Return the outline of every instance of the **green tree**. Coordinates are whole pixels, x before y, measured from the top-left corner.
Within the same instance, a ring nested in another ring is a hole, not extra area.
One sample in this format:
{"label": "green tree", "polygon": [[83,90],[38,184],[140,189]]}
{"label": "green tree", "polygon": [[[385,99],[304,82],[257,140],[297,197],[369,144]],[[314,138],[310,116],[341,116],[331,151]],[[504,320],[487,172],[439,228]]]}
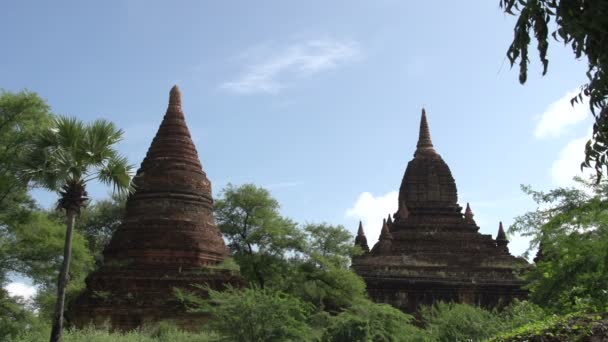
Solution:
{"label": "green tree", "polygon": [[191,311],[209,313],[213,317],[208,326],[220,334],[225,341],[259,342],[306,341],[311,339],[312,332],[307,322],[313,310],[311,305],[285,293],[269,289],[251,288],[241,290],[232,288],[223,291],[217,291],[210,289],[205,289],[209,294],[209,300],[205,300],[188,293],[176,291],[178,298],[188,305]]}
{"label": "green tree", "polygon": [[49,127],[52,117],[49,106],[36,93],[25,91],[15,93],[1,91],[0,96],[0,220],[2,215],[12,211],[21,204],[30,202],[27,193],[27,182],[21,177],[27,155],[22,153],[26,145],[32,140],[35,135]]}
{"label": "green tree", "polygon": [[66,234],[64,251],[57,289],[57,297],[50,342],[61,341],[65,295],[72,249],[72,237],[77,215],[88,201],[86,186],[92,179],[112,186],[115,191],[124,192],[130,189],[130,166],[125,158],[119,155],[114,146],[122,139],[123,132],[107,121],[99,120],[87,125],[75,118],[59,117],[54,120],[51,128],[35,137],[28,158],[27,176],[37,185],[58,193],[59,197],[57,208],[66,212]]}
{"label": "green tree", "polygon": [[431,336],[432,340],[442,342],[463,341],[482,341],[495,335],[503,329],[501,320],[499,316],[481,308],[465,304],[438,302],[429,307],[423,308],[422,313],[423,319],[426,324],[426,331]]}
{"label": "green tree", "polygon": [[413,317],[387,304],[377,304],[367,300],[361,300],[351,307],[337,315],[329,318],[329,323],[322,336],[322,341],[331,342],[344,342],[359,341],[363,342],[406,341],[427,341],[424,331],[411,324]]}
{"label": "green tree", "polygon": [[270,194],[267,190],[251,184],[247,184],[236,187],[229,183],[226,188],[222,190],[220,198],[215,201],[215,215],[220,229],[229,242],[229,246],[235,261],[239,264],[242,275],[252,284],[264,288],[269,285],[274,286],[284,281],[289,265],[287,258],[289,254],[294,255],[301,250],[304,243],[304,235],[290,219],[282,217],[279,212],[279,204]]}
{"label": "green tree", "polygon": [[607,165],[608,143],[608,50],[606,43],[608,39],[608,1],[602,0],[500,0],[500,5],[507,14],[518,15],[514,30],[514,38],[507,52],[507,56],[512,66],[519,63],[519,80],[521,84],[526,83],[529,60],[528,48],[533,34],[537,42],[539,55],[543,68],[543,75],[547,73],[549,61],[547,57],[549,46],[549,35],[559,42],[571,47],[576,58],[586,57],[588,64],[586,75],[589,82],[582,85],[579,95],[573,99],[573,103],[582,101],[583,94],[589,96],[589,106],[595,118],[592,139],[586,144],[586,156],[583,166],[588,167],[594,164],[597,175],[601,178],[603,168]]}
{"label": "green tree", "polygon": [[52,118],[49,106],[37,94],[26,91],[16,93],[0,91],[0,287],[6,281],[8,272],[17,270],[15,248],[11,241],[12,230],[14,225],[27,221],[31,211],[35,209],[34,202],[27,193],[27,182],[23,177],[23,172],[26,156],[23,152],[36,134],[48,128]]}
{"label": "green tree", "polygon": [[608,239],[608,183],[605,179],[599,183],[577,179],[582,188],[560,188],[545,192],[535,191],[528,187],[522,187],[539,204],[539,209],[517,217],[508,232],[532,237],[531,248],[540,247],[536,267],[527,274],[530,281],[531,299],[538,304],[562,312],[574,311],[584,309],[603,311],[608,310]]}
{"label": "green tree", "polygon": [[283,290],[315,305],[317,309],[337,313],[358,301],[366,299],[365,282],[349,268],[350,258],[361,251],[353,246],[353,236],[342,226],[335,226],[324,224],[309,224],[304,227],[306,238],[304,247],[298,257],[291,260],[292,270],[289,279],[285,283]]}

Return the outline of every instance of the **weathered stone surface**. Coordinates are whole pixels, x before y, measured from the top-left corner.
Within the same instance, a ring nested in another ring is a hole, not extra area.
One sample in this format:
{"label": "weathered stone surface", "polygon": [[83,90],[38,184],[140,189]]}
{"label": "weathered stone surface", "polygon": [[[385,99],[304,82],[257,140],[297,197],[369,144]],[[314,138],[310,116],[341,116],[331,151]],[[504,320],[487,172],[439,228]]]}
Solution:
{"label": "weathered stone surface", "polygon": [[200,320],[200,316],[190,314],[174,299],[173,288],[181,288],[197,291],[204,295],[204,291],[196,290],[192,285],[207,285],[215,289],[221,289],[228,284],[238,287],[243,285],[243,280],[236,274],[218,266],[228,254],[223,238],[214,221],[211,185],[203,170],[181,109],[181,94],[176,85],[171,91],[168,109],[147,154],[133,180],[136,191],[128,198],[126,216],[104,251],[104,265],[86,279],[87,289],[73,304],[67,317],[72,324],[81,325],[93,322],[97,324],[108,323],[114,328],[123,330],[137,327],[143,324],[167,319],[185,327],[194,327],[193,321]]}
{"label": "weathered stone surface", "polygon": [[[508,242],[501,227],[496,241],[489,235],[480,234],[469,205],[464,214],[457,200],[457,188],[449,168],[433,146],[426,116],[423,109],[419,139],[414,157],[408,164],[400,187],[398,211],[393,215],[395,220],[391,223],[384,220],[380,238],[370,252],[353,259],[352,267],[366,282],[369,294],[375,301],[388,303],[407,312],[415,312],[421,304],[427,305],[439,300],[461,302],[491,307],[507,303],[516,298],[525,297],[528,293],[521,288],[525,283],[515,275],[515,268],[528,264],[525,260],[510,255],[507,246]],[[358,235],[364,235],[362,227]]]}

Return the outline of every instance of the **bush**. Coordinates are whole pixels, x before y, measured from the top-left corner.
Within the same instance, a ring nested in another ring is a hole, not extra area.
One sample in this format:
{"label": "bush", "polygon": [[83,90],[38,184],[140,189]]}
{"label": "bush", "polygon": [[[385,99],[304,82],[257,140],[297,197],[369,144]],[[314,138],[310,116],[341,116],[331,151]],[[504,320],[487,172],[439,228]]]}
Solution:
{"label": "bush", "polygon": [[423,319],[427,325],[426,330],[432,340],[444,342],[469,341],[480,341],[490,337],[501,331],[502,325],[501,318],[497,315],[477,307],[464,304],[439,302],[430,307],[423,308],[422,313]]}
{"label": "bush", "polygon": [[361,301],[348,309],[337,315],[329,318],[329,323],[322,337],[322,341],[327,342],[376,341],[427,341],[423,331],[411,324],[413,317],[404,313],[397,309],[387,304],[376,304],[367,300]]}
{"label": "bush", "polygon": [[[158,325],[139,330],[128,332],[111,332],[107,330],[97,329],[91,327],[80,330],[68,330],[64,332],[62,342],[80,342],[84,341],[89,342],[208,342],[217,340],[214,336],[207,333],[193,333],[182,331],[173,326],[163,323]],[[36,342],[49,340],[50,331],[49,328],[27,333],[18,338],[13,342]]]}
{"label": "bush", "polygon": [[223,291],[208,289],[209,299],[205,300],[192,294],[176,291],[177,297],[190,307],[191,311],[209,313],[212,317],[208,325],[211,330],[220,334],[222,340],[231,341],[253,342],[262,341],[302,341],[311,340],[313,333],[307,322],[313,311],[313,306],[283,292],[255,288],[239,289],[229,288]]}

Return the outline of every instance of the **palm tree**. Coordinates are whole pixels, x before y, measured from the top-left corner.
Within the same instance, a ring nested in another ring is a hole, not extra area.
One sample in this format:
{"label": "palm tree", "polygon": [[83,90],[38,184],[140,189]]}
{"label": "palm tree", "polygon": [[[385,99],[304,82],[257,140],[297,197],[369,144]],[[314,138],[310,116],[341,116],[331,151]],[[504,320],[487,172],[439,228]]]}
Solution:
{"label": "palm tree", "polygon": [[132,191],[130,183],[132,166],[128,164],[127,159],[119,154],[114,146],[122,139],[123,131],[116,128],[114,124],[105,120],[98,120],[88,125],[75,118],[56,117],[50,129],[45,131],[32,142],[26,175],[35,185],[58,193],[57,209],[66,212],[66,233],[63,259],[58,281],[57,295],[50,341],[55,342],[61,341],[65,295],[71,256],[72,236],[76,219],[81,209],[86,206],[88,199],[86,184],[94,180],[113,187],[114,192],[125,193]]}

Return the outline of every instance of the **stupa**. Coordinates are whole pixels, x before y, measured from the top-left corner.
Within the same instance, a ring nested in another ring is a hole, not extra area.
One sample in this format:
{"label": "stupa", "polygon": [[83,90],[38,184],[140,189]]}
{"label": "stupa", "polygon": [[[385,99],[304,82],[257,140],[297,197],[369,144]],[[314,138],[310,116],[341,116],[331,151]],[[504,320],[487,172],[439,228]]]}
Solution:
{"label": "stupa", "polygon": [[369,295],[374,301],[390,304],[406,312],[415,313],[421,305],[429,305],[437,301],[452,301],[488,307],[494,307],[507,304],[515,298],[525,298],[528,292],[521,287],[526,283],[517,276],[517,270],[528,265],[524,258],[516,258],[509,253],[507,240],[501,223],[495,240],[491,235],[481,234],[475,221],[472,209],[468,203],[464,215],[458,202],[456,184],[449,168],[433,146],[426,115],[423,108],[420,124],[419,137],[414,157],[408,164],[400,187],[397,212],[384,221],[378,242],[370,250],[361,223],[354,243],[364,250],[364,255],[353,258],[352,267],[366,282]]}
{"label": "stupa", "polygon": [[198,326],[202,317],[187,312],[174,295],[174,288],[205,292],[192,285],[201,285],[220,290],[227,286],[240,287],[245,284],[237,272],[221,268],[221,263],[229,254],[221,234],[214,221],[211,185],[203,169],[189,132],[181,105],[181,92],[175,85],[171,90],[168,109],[143,161],[133,180],[135,190],[127,200],[125,217],[121,225],[115,232],[103,253],[104,264],[86,279],[86,290],[70,307],[67,318],[70,323],[79,326],[92,323],[97,325],[108,324],[114,329],[127,330],[163,320],[169,320],[185,328]]}

